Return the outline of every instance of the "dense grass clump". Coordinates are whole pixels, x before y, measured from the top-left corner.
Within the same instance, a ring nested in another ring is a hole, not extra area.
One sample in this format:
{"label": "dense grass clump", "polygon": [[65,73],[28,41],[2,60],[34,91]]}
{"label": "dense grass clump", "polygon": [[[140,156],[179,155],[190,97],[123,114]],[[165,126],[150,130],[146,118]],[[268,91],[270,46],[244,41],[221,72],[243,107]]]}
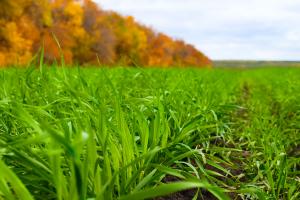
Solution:
{"label": "dense grass clump", "polygon": [[101,200],[120,199],[124,200],[143,199],[283,199],[295,200],[300,198],[300,70],[296,69],[214,70],[178,69],[72,69],[58,68],[30,69],[9,69],[0,71],[0,199],[97,199]]}

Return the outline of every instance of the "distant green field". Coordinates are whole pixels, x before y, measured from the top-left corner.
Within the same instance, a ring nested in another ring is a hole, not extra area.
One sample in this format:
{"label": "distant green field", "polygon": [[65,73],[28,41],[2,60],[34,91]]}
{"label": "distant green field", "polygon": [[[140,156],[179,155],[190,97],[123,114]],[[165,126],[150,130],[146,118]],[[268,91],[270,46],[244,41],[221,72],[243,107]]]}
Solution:
{"label": "distant green field", "polygon": [[235,60],[220,60],[218,61],[214,61],[213,63],[214,67],[223,68],[229,68],[227,67],[234,68],[248,68],[252,67],[253,68],[264,67],[268,67],[272,68],[277,67],[285,67],[283,68],[290,67],[295,67],[300,68],[300,61],[259,61]]}
{"label": "distant green field", "polygon": [[137,69],[127,68],[105,69],[94,69],[76,68],[72,69],[52,68],[30,69],[7,69],[0,72],[0,199],[20,199],[24,200],[37,199],[81,200],[85,199],[106,200],[119,199],[123,200],[146,199],[276,199],[296,200],[300,197],[300,69],[269,68],[244,70],[238,69],[213,69],[209,70],[185,69]]}

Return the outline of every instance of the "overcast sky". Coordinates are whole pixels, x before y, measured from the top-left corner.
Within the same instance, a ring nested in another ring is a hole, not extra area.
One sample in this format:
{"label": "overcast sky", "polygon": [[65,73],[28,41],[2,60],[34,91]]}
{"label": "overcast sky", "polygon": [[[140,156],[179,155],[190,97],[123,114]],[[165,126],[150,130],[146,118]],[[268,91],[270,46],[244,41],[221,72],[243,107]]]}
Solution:
{"label": "overcast sky", "polygon": [[213,59],[248,59],[271,60],[300,60],[300,0],[95,0],[105,9],[114,10],[126,15],[132,15],[140,22],[153,28],[158,31],[166,33],[172,37],[182,39],[194,45]]}

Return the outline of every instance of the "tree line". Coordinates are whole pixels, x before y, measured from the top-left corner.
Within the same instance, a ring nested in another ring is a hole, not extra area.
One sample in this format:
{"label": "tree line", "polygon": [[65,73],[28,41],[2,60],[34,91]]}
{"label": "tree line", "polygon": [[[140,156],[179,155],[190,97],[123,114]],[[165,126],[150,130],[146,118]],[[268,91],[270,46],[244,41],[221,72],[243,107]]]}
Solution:
{"label": "tree line", "polygon": [[32,61],[35,56],[42,48],[44,55],[44,61],[47,63],[60,62],[63,57],[65,63],[69,64],[92,65],[116,65],[159,66],[163,67],[174,66],[195,66],[202,67],[211,65],[210,59],[191,45],[181,40],[175,40],[165,34],[155,31],[148,27],[136,22],[134,18],[130,16],[124,16],[112,11],[106,11],[90,0],[13,0],[0,0],[0,66],[17,65],[25,65]]}

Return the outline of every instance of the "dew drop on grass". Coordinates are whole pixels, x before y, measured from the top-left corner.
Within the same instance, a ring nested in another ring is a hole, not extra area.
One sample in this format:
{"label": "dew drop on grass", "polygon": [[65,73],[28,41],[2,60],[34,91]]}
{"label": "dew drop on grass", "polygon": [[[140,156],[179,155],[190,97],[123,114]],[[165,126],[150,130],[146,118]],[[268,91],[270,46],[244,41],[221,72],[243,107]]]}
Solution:
{"label": "dew drop on grass", "polygon": [[85,131],[81,131],[83,132],[81,133],[83,141],[85,141],[89,138],[89,134]]}

